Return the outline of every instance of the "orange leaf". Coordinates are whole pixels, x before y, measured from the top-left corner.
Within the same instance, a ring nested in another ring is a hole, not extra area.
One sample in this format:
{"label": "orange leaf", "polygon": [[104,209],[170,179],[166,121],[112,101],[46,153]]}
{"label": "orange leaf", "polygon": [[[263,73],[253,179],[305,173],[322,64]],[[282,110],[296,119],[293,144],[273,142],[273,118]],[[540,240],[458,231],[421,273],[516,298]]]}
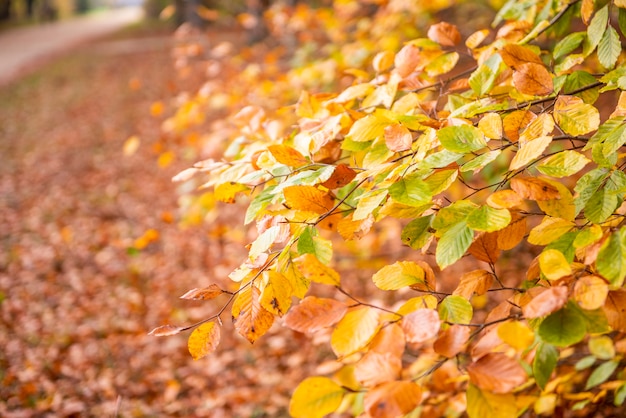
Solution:
{"label": "orange leaf", "polygon": [[396,356],[391,353],[373,351],[369,351],[355,365],[354,372],[354,376],[364,387],[372,387],[381,383],[393,381],[400,377],[402,369],[402,362],[400,356]]}
{"label": "orange leaf", "polygon": [[487,204],[492,207],[499,209],[505,208],[508,209],[519,206],[523,203],[523,199],[516,193],[512,190],[500,190],[488,196],[487,200]]}
{"label": "orange leaf", "polygon": [[516,143],[519,139],[521,133],[537,116],[532,112],[525,110],[518,110],[513,112],[512,112],[503,118],[503,128],[506,135],[509,140]]}
{"label": "orange leaf", "polygon": [[148,335],[156,336],[160,337],[161,336],[168,336],[175,335],[181,332],[183,329],[182,327],[178,327],[171,325],[165,325],[156,328],[149,332]]}
{"label": "orange leaf", "polygon": [[418,406],[422,395],[422,390],[420,386],[413,382],[409,381],[396,381],[384,383],[372,389],[365,395],[364,402],[364,407],[371,418],[395,418],[400,417],[410,412]]}
{"label": "orange leaf", "polygon": [[442,332],[440,336],[435,341],[433,345],[434,350],[436,353],[448,358],[452,358],[462,351],[470,336],[470,327],[454,324]]}
{"label": "orange leaf", "polygon": [[487,233],[483,232],[478,234],[470,246],[469,253],[477,259],[489,263],[495,263],[500,255],[500,250],[498,247],[497,242],[498,232],[491,232]]}
{"label": "orange leaf", "polygon": [[511,181],[511,187],[518,195],[524,199],[537,201],[554,200],[560,199],[560,194],[557,188],[551,184],[538,178],[529,177],[531,178],[513,178]]}
{"label": "orange leaf", "polygon": [[246,185],[234,182],[228,182],[226,183],[222,183],[215,187],[214,195],[217,200],[227,203],[234,203],[237,193],[245,193],[247,194],[251,189]]}
{"label": "orange leaf", "polygon": [[279,163],[284,164],[291,167],[299,167],[308,163],[307,158],[303,156],[300,152],[293,148],[285,145],[272,145],[267,148],[270,152]]}
{"label": "orange leaf", "polygon": [[622,289],[617,289],[619,290],[610,291],[607,297],[605,305],[602,307],[607,318],[609,326],[615,331],[626,332],[626,290]]}
{"label": "orange leaf", "polygon": [[430,339],[436,336],[440,328],[441,323],[438,312],[436,310],[426,309],[418,309],[418,310],[402,317],[401,325],[405,335],[406,341],[410,343],[421,343]]}
{"label": "orange leaf", "polygon": [[588,25],[594,12],[595,2],[594,0],[584,0],[582,1],[581,10],[581,15],[583,22],[587,25]]}
{"label": "orange leaf", "polygon": [[208,322],[203,324],[202,324],[193,331],[188,340],[188,349],[193,359],[196,360],[200,359],[213,352],[218,346],[220,339],[220,327],[214,322]]}
{"label": "orange leaf", "polygon": [[403,354],[405,347],[405,337],[402,328],[396,323],[392,323],[383,327],[372,341],[370,344],[370,351],[375,351],[383,353],[387,353],[387,352],[399,357]]}
{"label": "orange leaf", "polygon": [[452,24],[445,22],[441,22],[430,26],[430,27],[427,33],[427,37],[443,46],[454,46],[459,43],[461,39],[461,35],[456,26]]}
{"label": "orange leaf", "polygon": [[[516,212],[511,212],[512,216],[512,221],[507,227],[497,232],[497,245],[500,250],[508,250],[514,248],[523,239],[526,234],[527,227],[526,226],[526,217]],[[514,191],[513,194],[518,195]]]}
{"label": "orange leaf", "polygon": [[312,296],[308,296],[297,305],[292,307],[284,317],[284,323],[289,328],[302,333],[309,332],[315,332],[319,330],[333,325],[343,318],[348,309],[345,304],[333,299],[319,298]]}
{"label": "orange leaf", "polygon": [[395,66],[398,73],[401,77],[405,77],[413,72],[419,63],[421,58],[419,49],[415,46],[411,44],[406,44],[396,55],[394,61]]}
{"label": "orange leaf", "polygon": [[600,308],[605,304],[609,291],[609,287],[607,282],[599,276],[591,275],[587,275],[577,280],[574,289],[574,298],[583,309],[588,310],[594,310]]}
{"label": "orange leaf", "polygon": [[289,186],[284,189],[284,197],[288,206],[293,209],[313,212],[321,214],[327,213],[333,207],[334,203],[333,199],[329,194],[324,192],[313,186]]}
{"label": "orange leaf", "polygon": [[520,45],[514,44],[507,44],[500,50],[500,54],[502,58],[506,65],[512,68],[516,68],[525,63],[534,63],[538,64],[543,65],[541,58],[534,52],[530,49],[526,47]]}
{"label": "orange leaf", "polygon": [[254,343],[258,338],[266,333],[272,325],[274,320],[274,315],[269,312],[262,307],[260,301],[260,290],[251,284],[250,284],[237,295],[232,307],[232,315],[235,327],[240,335],[244,336],[249,342]]}
{"label": "orange leaf", "polygon": [[474,293],[481,295],[485,293],[491,287],[493,280],[493,276],[490,272],[483,270],[475,270],[470,272],[464,273],[461,277],[459,284],[452,294],[459,295],[467,299],[470,299]]}
{"label": "orange leaf", "polygon": [[553,81],[552,76],[548,71],[543,64],[539,64],[532,62],[519,65],[513,73],[513,83],[517,90],[524,94],[543,96],[552,93],[553,89]]}
{"label": "orange leaf", "polygon": [[411,132],[407,128],[400,124],[393,124],[385,127],[384,132],[384,136],[387,147],[390,150],[396,152],[404,151],[410,149],[412,144],[413,138]]}
{"label": "orange leaf", "polygon": [[467,371],[470,377],[470,381],[481,389],[495,393],[509,393],[527,380],[527,376],[522,366],[515,360],[501,353],[488,353],[475,362],[467,366]]}
{"label": "orange leaf", "polygon": [[212,284],[205,288],[195,288],[190,290],[180,297],[181,299],[200,300],[208,300],[213,299],[225,292],[215,284]]}
{"label": "orange leaf", "polygon": [[341,164],[336,166],[330,178],[323,183],[320,184],[328,189],[335,189],[340,188],[350,183],[356,176],[356,172],[345,164]]}
{"label": "orange leaf", "polygon": [[369,232],[375,220],[373,215],[369,213],[366,218],[360,220],[354,221],[351,213],[350,215],[346,217],[339,220],[337,226],[337,230],[342,237],[346,240],[360,239]]}
{"label": "orange leaf", "polygon": [[530,302],[523,306],[522,311],[526,319],[529,319],[541,317],[547,315],[560,309],[567,303],[568,297],[568,288],[564,286],[555,286],[547,289],[533,298]]}

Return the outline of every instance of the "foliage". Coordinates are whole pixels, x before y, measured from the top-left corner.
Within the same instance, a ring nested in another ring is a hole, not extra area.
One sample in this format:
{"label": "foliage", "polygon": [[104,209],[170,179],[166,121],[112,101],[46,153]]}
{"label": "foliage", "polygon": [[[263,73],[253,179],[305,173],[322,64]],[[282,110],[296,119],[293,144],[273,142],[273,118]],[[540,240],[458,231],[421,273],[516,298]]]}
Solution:
{"label": "foliage", "polygon": [[[619,66],[626,26],[626,3],[622,1],[507,1],[496,15],[492,29],[478,30],[465,38],[454,24],[443,22],[429,26],[425,36],[392,45],[355,38],[365,50],[360,59],[337,46],[346,38],[330,36],[335,49],[325,68],[338,69],[351,60],[351,85],[342,84],[334,70],[325,74],[327,82],[307,86],[290,77],[268,87],[265,97],[288,99],[287,88],[300,94],[296,105],[270,115],[257,107],[244,107],[233,119],[239,126],[223,157],[204,160],[178,176],[179,181],[197,175],[215,201],[246,203],[245,224],[256,224],[257,234],[248,247],[248,258],[228,276],[236,284],[233,291],[212,286],[199,292],[208,299],[228,295],[217,314],[189,327],[158,327],[152,334],[168,335],[199,326],[189,339],[192,357],[201,358],[216,348],[221,315],[230,307],[236,330],[252,343],[268,331],[277,317],[297,332],[328,331],[330,346],[341,366],[330,376],[310,377],[296,387],[290,408],[292,416],[319,416],[336,411],[379,417],[460,415],[514,417],[528,410],[549,415],[559,408],[587,411],[604,404],[622,405],[626,393],[622,357],[625,352],[626,254],[624,153],[626,138],[626,71]],[[363,300],[355,289],[365,285],[357,274],[341,271],[340,250],[348,240],[357,253],[367,254],[368,237],[382,235],[391,218],[402,225],[401,241],[414,250],[408,259],[395,259],[373,272],[371,282],[382,291]],[[368,21],[374,27],[397,17],[382,6]],[[523,272],[508,269],[516,258],[525,264]]]}

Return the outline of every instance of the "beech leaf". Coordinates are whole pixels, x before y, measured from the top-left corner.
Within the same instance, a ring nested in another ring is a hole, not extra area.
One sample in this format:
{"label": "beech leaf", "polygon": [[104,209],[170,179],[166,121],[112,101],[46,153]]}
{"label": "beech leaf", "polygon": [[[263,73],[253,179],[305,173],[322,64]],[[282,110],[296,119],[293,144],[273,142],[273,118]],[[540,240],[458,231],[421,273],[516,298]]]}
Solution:
{"label": "beech leaf", "polygon": [[214,322],[207,322],[197,327],[190,335],[188,341],[188,349],[193,359],[197,360],[206,356],[214,351],[218,346],[220,339],[220,327]]}
{"label": "beech leaf", "polygon": [[292,307],[284,317],[284,322],[286,326],[296,331],[304,333],[308,331],[312,333],[331,326],[340,321],[348,310],[347,306],[343,303],[332,299],[324,298],[320,298],[313,296],[306,296],[299,304]]}

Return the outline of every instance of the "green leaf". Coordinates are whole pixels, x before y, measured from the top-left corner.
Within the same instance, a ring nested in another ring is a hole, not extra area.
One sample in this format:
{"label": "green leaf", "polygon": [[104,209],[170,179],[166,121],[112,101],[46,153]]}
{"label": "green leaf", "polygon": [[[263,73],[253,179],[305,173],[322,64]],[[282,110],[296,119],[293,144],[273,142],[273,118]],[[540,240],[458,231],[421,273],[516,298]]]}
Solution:
{"label": "green leaf", "polygon": [[244,224],[248,224],[255,220],[261,213],[271,202],[275,196],[271,193],[276,186],[272,186],[265,189],[259,194],[253,198],[248,207],[246,211]]}
{"label": "green leaf", "polygon": [[586,218],[593,223],[600,224],[606,221],[613,213],[621,203],[621,199],[617,196],[608,192],[604,188],[600,188],[594,193],[584,207],[584,213]]}
{"label": "green leaf", "polygon": [[458,169],[450,169],[448,170],[441,170],[437,171],[426,179],[423,181],[429,186],[430,192],[432,196],[436,195],[448,189],[448,188],[456,179],[458,175]]}
{"label": "green leaf", "polygon": [[479,150],[486,146],[484,135],[479,129],[469,125],[461,125],[459,126],[449,126],[441,129],[437,132],[437,136],[444,148],[455,153],[467,153]]}
{"label": "green leaf", "polygon": [[485,95],[493,88],[498,76],[500,72],[501,66],[503,63],[501,56],[496,53],[490,57],[472,73],[468,81],[471,88],[478,97]]}
{"label": "green leaf", "polygon": [[403,229],[401,235],[401,239],[404,244],[409,246],[414,249],[421,249],[428,241],[432,234],[429,230],[435,215],[428,215],[415,219],[407,224]]}
{"label": "green leaf", "polygon": [[621,228],[620,230],[613,232],[600,248],[596,262],[596,267],[599,273],[614,286],[622,286],[626,272],[626,228]]}
{"label": "green leaf", "polygon": [[502,229],[509,225],[511,221],[511,213],[506,209],[497,209],[485,205],[476,209],[468,215],[467,224],[472,229],[480,231],[491,232],[497,231]]}
{"label": "green leaf", "polygon": [[593,355],[589,355],[582,358],[578,361],[576,362],[574,366],[575,370],[580,371],[586,370],[587,369],[594,365],[597,359]]}
{"label": "green leaf", "polygon": [[[626,383],[620,386],[615,392],[614,401],[614,405],[617,406],[621,406],[626,398]],[[623,9],[620,9],[620,15],[621,13]]]}
{"label": "green leaf", "polygon": [[599,44],[605,32],[608,22],[609,15],[608,4],[596,12],[589,25],[587,29],[587,33],[588,45],[586,49],[587,54],[591,53]]}
{"label": "green leaf", "polygon": [[389,194],[396,202],[412,206],[419,206],[429,202],[432,198],[429,185],[421,179],[419,174],[412,174],[402,178],[389,187]]}
{"label": "green leaf", "polygon": [[614,361],[608,361],[602,364],[595,369],[590,375],[587,381],[585,386],[585,390],[588,390],[608,380],[615,371],[619,364],[619,361],[612,360]]}
{"label": "green leaf", "polygon": [[601,40],[598,46],[598,52],[597,50],[598,59],[603,67],[609,69],[614,67],[621,53],[622,49],[618,33],[612,26],[608,26],[605,31]]}
{"label": "green leaf", "polygon": [[384,128],[393,122],[378,114],[370,114],[354,122],[347,136],[351,140],[357,142],[365,142],[374,140],[384,134]]}
{"label": "green leaf", "polygon": [[[607,155],[614,153],[626,143],[626,125],[623,120],[611,119],[603,124],[598,132],[598,136],[594,135],[591,139],[591,141],[602,141],[602,154]],[[603,129],[606,124],[607,130]]]}
{"label": "green leaf", "polygon": [[584,102],[574,96],[560,96],[556,102],[554,110],[554,116],[555,120],[561,129],[566,133],[573,136],[584,135],[598,129],[600,118],[599,111],[593,106]]}
{"label": "green leaf", "polygon": [[618,18],[618,25],[622,34],[626,37],[626,9],[620,8],[619,7]]}
{"label": "green leaf", "polygon": [[554,60],[558,60],[563,57],[569,54],[580,46],[586,36],[586,32],[575,32],[568,35],[556,44],[553,50],[553,56]]}
{"label": "green leaf", "polygon": [[559,178],[570,176],[582,170],[590,161],[587,157],[573,150],[565,150],[546,158],[541,164],[537,166],[538,171],[549,176]]}
{"label": "green leaf", "polygon": [[472,159],[461,166],[460,171],[465,172],[473,171],[474,174],[478,173],[481,170],[487,165],[494,161],[501,153],[501,150],[495,150],[493,151],[489,151],[479,156]]}
{"label": "green leaf", "polygon": [[573,232],[568,232],[562,235],[557,239],[549,243],[545,248],[545,250],[556,250],[563,254],[565,258],[568,263],[572,263],[574,259],[575,253],[575,248],[573,245],[573,243],[577,235],[578,235],[576,231],[571,231]]}
{"label": "green leaf", "polygon": [[424,169],[437,168],[443,168],[456,161],[463,157],[463,154],[459,153],[452,152],[445,149],[431,154],[427,157],[420,163],[420,167]]}
{"label": "green leaf", "polygon": [[604,168],[596,168],[583,175],[578,181],[574,189],[578,196],[574,199],[578,213],[587,203],[596,192],[601,185],[608,174],[608,170]]}
{"label": "green leaf", "polygon": [[385,266],[373,275],[372,280],[377,287],[382,290],[397,290],[417,284],[425,284],[425,273],[422,267],[417,264],[418,263],[407,261],[399,261],[393,264]]}
{"label": "green leaf", "polygon": [[471,303],[466,299],[458,295],[449,295],[441,301],[438,307],[438,311],[441,321],[458,324],[468,324],[471,322],[473,315],[473,309]]}
{"label": "green leaf", "polygon": [[442,235],[437,245],[436,254],[436,260],[441,269],[453,264],[463,256],[469,248],[472,242],[474,234],[472,229],[468,227],[465,221],[462,221],[453,226]]}
{"label": "green leaf", "polygon": [[345,391],[342,387],[327,377],[310,377],[301,382],[296,388],[290,401],[289,410],[290,415],[296,418],[322,418],[328,414],[335,412],[341,404]]}
{"label": "green leaf", "polygon": [[353,221],[361,220],[365,219],[377,209],[382,202],[386,199],[388,195],[388,191],[383,189],[376,189],[365,193],[359,198],[355,212],[353,214]]}
{"label": "green leaf", "polygon": [[[582,89],[597,82],[596,77],[585,71],[575,71],[566,77],[562,90],[564,95],[570,94],[575,91]],[[599,98],[599,87],[588,89],[575,94],[573,96],[580,97],[585,103],[592,104]]]}
{"label": "green leaf", "polygon": [[512,418],[516,417],[518,412],[516,404],[516,398],[512,393],[504,394],[495,394],[487,391],[483,391],[476,386],[470,383],[466,391],[467,403],[467,413],[470,418]]}
{"label": "green leaf", "polygon": [[542,342],[537,347],[532,367],[534,376],[538,386],[542,389],[545,389],[545,386],[550,379],[551,375],[555,368],[558,360],[559,354],[558,350],[552,345]]}
{"label": "green leaf", "polygon": [[318,234],[315,228],[308,225],[302,232],[299,236],[297,246],[297,250],[300,255],[310,253],[315,255],[315,245],[313,239],[314,236]]}
{"label": "green leaf", "polygon": [[440,209],[432,223],[432,227],[437,231],[437,235],[440,236],[453,226],[458,223],[465,220],[470,213],[478,207],[475,203],[467,200],[459,200],[446,207]]}
{"label": "green leaf", "polygon": [[569,304],[564,308],[551,314],[542,321],[538,330],[538,334],[544,342],[551,344],[558,347],[566,347],[579,342],[583,339],[586,333],[586,322],[585,317],[581,314],[579,310],[571,308]]}

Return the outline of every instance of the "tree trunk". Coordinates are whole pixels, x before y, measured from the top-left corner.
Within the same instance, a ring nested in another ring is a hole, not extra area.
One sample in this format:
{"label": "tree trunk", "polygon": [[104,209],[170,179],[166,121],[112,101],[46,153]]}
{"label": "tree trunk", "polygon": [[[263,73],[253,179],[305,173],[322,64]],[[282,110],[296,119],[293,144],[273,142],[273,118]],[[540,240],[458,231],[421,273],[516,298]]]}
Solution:
{"label": "tree trunk", "polygon": [[9,20],[11,16],[11,0],[0,0],[0,21],[7,20]]}

